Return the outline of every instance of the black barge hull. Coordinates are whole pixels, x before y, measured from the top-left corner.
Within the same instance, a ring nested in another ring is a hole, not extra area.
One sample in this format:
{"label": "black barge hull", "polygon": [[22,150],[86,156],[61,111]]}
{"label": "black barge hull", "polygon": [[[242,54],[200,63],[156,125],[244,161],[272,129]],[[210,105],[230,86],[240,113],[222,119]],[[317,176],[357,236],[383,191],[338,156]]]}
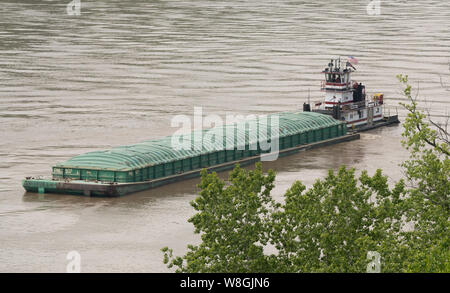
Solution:
{"label": "black barge hull", "polygon": [[[27,179],[23,180],[22,185],[28,192],[45,193],[57,193],[89,196],[110,197],[116,197],[125,195],[131,193],[147,190],[167,184],[176,182],[200,176],[201,169],[174,175],[152,180],[128,183],[106,183],[75,180],[66,181],[62,180],[40,179]],[[354,140],[361,138],[358,133],[354,133],[317,142],[285,149],[279,151],[279,156],[284,156],[294,154],[306,150]],[[214,171],[218,172],[228,170],[233,168],[237,162],[242,166],[248,165],[260,161],[262,157],[269,154],[256,156],[250,157],[240,160],[225,163],[205,168],[210,172]]]}

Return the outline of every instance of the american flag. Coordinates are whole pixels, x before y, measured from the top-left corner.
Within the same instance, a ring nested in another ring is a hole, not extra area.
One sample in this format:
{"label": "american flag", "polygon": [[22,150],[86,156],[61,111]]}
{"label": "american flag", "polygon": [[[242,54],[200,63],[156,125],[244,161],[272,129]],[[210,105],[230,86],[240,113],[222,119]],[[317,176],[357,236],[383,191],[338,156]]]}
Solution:
{"label": "american flag", "polygon": [[354,65],[358,64],[358,60],[354,57],[353,56],[349,56],[348,58],[348,62],[352,64],[356,64]]}

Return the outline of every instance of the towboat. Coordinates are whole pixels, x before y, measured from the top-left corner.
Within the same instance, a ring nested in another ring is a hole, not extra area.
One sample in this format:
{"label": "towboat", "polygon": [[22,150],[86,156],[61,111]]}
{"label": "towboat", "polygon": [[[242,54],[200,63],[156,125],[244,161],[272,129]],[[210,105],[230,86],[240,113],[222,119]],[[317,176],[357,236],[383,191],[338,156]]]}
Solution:
{"label": "towboat", "polygon": [[[222,171],[231,169],[237,164],[246,165],[265,159],[273,150],[268,151],[264,146],[269,140],[277,145],[277,157],[288,155],[313,148],[354,140],[361,136],[357,132],[399,122],[397,116],[384,116],[384,108],[383,94],[376,94],[370,99],[366,99],[365,86],[350,79],[355,68],[349,61],[343,69],[340,59],[331,61],[326,69],[322,72],[325,76],[325,80],[322,84],[322,89],[325,93],[325,100],[312,109],[310,103],[304,103],[303,111],[280,113],[266,115],[267,120],[248,120],[229,125],[217,126],[211,129],[194,131],[188,135],[193,143],[191,148],[181,150],[173,147],[174,138],[170,136],[158,139],[148,140],[133,145],[119,146],[106,150],[84,153],[52,166],[52,173],[50,178],[30,176],[21,181],[26,192],[43,193],[52,193],[114,197],[157,187],[166,184],[199,176],[203,168],[209,171]],[[254,137],[250,130],[263,129],[276,120],[277,136],[273,137],[266,133]],[[204,143],[212,135],[224,143]],[[201,147],[193,146],[200,137]],[[229,137],[229,132],[235,135]]]}
{"label": "towboat", "polygon": [[358,63],[357,59],[353,57],[349,57],[344,66],[341,58],[331,59],[327,67],[320,73],[324,75],[320,88],[324,95],[322,100],[315,103],[313,108],[309,102],[303,104],[303,111],[311,111],[324,114],[329,115],[338,120],[345,122],[348,128],[352,128],[356,131],[362,131],[392,124],[399,123],[398,115],[390,115],[385,108],[384,93],[376,93],[370,96],[366,92],[366,88],[364,84],[352,79],[352,75],[356,70],[354,65]]}

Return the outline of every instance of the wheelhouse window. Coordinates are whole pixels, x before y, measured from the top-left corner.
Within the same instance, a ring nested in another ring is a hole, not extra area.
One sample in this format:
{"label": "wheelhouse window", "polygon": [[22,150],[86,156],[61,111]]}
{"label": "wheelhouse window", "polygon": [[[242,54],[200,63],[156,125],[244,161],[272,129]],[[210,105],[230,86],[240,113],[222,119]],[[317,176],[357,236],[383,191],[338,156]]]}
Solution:
{"label": "wheelhouse window", "polygon": [[332,82],[332,74],[326,74],[326,81],[328,82]]}

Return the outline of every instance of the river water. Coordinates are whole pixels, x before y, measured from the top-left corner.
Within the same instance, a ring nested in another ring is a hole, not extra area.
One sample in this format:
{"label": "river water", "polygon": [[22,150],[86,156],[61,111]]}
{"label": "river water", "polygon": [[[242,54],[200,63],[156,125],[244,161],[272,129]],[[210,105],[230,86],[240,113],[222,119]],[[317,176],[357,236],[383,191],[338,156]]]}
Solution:
{"label": "river water", "polygon": [[[179,114],[193,116],[194,107],[203,107],[203,114],[262,114],[300,109],[310,93],[312,101],[320,100],[320,72],[332,57],[353,55],[360,60],[353,78],[365,83],[369,93],[384,92],[391,114],[397,112],[403,121],[405,113],[397,104],[403,100],[395,75],[400,73],[409,74],[413,84],[420,87],[420,98],[436,120],[448,115],[450,80],[450,3],[446,1],[381,1],[381,15],[369,16],[365,8],[370,1],[268,1],[264,0],[190,1],[81,1],[80,15],[67,15],[66,6],[69,1],[1,1],[0,11],[0,272],[66,272],[66,253],[75,250],[81,254],[81,272],[166,272],[160,249],[168,245],[180,256],[188,243],[198,243],[198,237],[187,220],[194,212],[188,203],[196,197],[198,178],[119,198],[108,199],[46,194],[25,194],[20,181],[25,176],[50,174],[52,165],[78,154],[172,134],[176,129],[170,127],[171,118]],[[328,169],[346,165],[372,172],[381,167],[393,182],[403,176],[399,164],[409,156],[401,147],[401,126],[396,126],[363,133],[360,140],[300,153],[263,165],[277,171],[276,187],[272,195],[279,200],[294,180],[301,180],[308,185],[326,174]]]}

